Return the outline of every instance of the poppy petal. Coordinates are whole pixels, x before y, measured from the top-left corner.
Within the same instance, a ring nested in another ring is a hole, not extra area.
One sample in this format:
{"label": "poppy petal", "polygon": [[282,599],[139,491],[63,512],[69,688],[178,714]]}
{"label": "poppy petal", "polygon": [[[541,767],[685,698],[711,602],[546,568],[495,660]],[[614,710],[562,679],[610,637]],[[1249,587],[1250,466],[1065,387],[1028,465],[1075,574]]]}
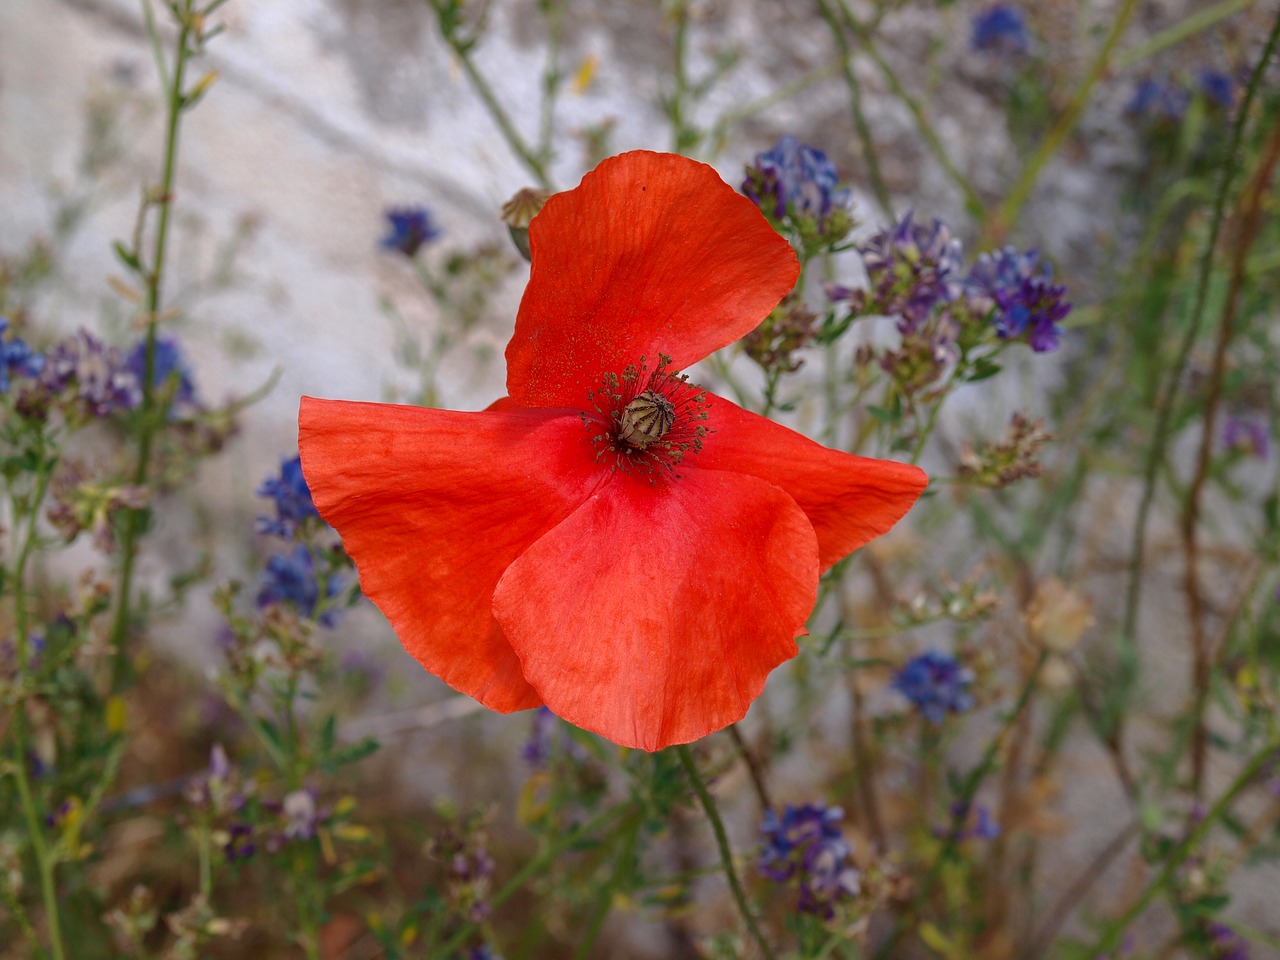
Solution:
{"label": "poppy petal", "polygon": [[899,462],[861,457],[824,447],[795,431],[746,410],[721,397],[708,393],[711,434],[690,465],[696,468],[729,471],[760,477],[787,492],[811,521],[818,539],[822,571],[891,528],[909,511],[929,483],[926,473],[917,467]]}
{"label": "poppy petal", "polygon": [[692,470],[679,479],[652,483],[634,475],[620,475],[521,555],[505,572],[494,595],[494,612],[521,661],[525,676],[556,715],[620,744],[651,751],[694,740],[740,719],[763,687],[769,671],[798,652],[795,642],[816,600],[817,546],[811,525],[792,500],[779,489],[752,476]]}
{"label": "poppy petal", "polygon": [[429,671],[493,710],[504,712],[538,706],[542,701],[523,676],[519,662],[492,614],[492,593],[503,572],[525,549],[575,510],[603,479],[578,413],[560,410],[466,413],[393,405],[302,398],[299,439],[303,471],[321,516],[337,529],[359,572],[361,589],[386,615],[406,650]]}
{"label": "poppy petal", "polygon": [[552,196],[530,225],[532,270],[507,352],[509,396],[524,406],[583,407],[605,373],[619,373],[645,356],[650,369],[657,367],[659,353],[671,357],[673,371],[684,368],[751,331],[794,285],[800,268],[790,245],[774,231],[752,203],[729,187],[710,166],[676,155],[634,151],[601,162],[575,189]]}

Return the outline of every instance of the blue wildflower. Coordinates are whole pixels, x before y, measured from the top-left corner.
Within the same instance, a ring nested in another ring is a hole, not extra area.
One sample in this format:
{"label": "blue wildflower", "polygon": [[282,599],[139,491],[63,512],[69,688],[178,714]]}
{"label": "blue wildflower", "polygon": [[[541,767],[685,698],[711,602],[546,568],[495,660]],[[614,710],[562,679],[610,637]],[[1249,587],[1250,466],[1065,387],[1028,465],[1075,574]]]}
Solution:
{"label": "blue wildflower", "polygon": [[843,811],[838,807],[826,807],[820,804],[808,804],[800,807],[786,806],[780,819],[772,810],[767,810],[761,827],[765,845],[756,866],[762,875],[779,883],[795,883],[799,889],[798,911],[828,918],[833,917],[835,904],[842,899],[856,896],[861,888],[858,870],[849,862],[852,851],[838,825],[843,818]]}
{"label": "blue wildflower", "polygon": [[[174,377],[172,401],[176,406],[196,406],[195,389],[190,371],[176,341],[166,338],[157,338],[154,347],[152,387],[164,389]],[[140,384],[145,382],[147,348],[145,338],[134,346],[125,361],[125,367],[137,380]]]}
{"label": "blue wildflower", "polygon": [[1201,93],[1208,102],[1225,110],[1231,110],[1235,104],[1235,85],[1232,79],[1227,73],[1212,69],[1203,69],[1198,76],[1199,89]]}
{"label": "blue wildflower", "polygon": [[1061,333],[1059,322],[1070,312],[1071,306],[1065,298],[1066,286],[1052,284],[1052,267],[1040,262],[1037,250],[1020,253],[1010,245],[992,254],[981,254],[967,276],[967,292],[971,304],[978,312],[989,314],[1000,340],[1023,340],[1037,352],[1051,351],[1058,346]]}
{"label": "blue wildflower", "polygon": [[502,960],[502,958],[487,945],[483,945],[469,950],[467,954],[467,960]]}
{"label": "blue wildflower", "polygon": [[538,708],[534,713],[530,737],[522,747],[521,756],[526,763],[535,768],[545,765],[550,755],[551,747],[551,736],[556,720],[554,714],[545,705]]}
{"label": "blue wildflower", "polygon": [[953,238],[947,225],[935,219],[929,228],[914,222],[913,211],[908,211],[899,222],[870,238],[858,248],[867,271],[870,289],[863,307],[870,312],[900,316],[899,329],[904,334],[914,331],[925,321],[935,306],[953,300],[961,291],[963,263],[960,242]]}
{"label": "blue wildflower", "polygon": [[757,154],[752,165],[747,165],[741,191],[769,217],[776,221],[790,220],[807,237],[833,242],[842,238],[852,228],[853,222],[849,210],[852,198],[849,189],[839,187],[836,168],[823,151],[800,143],[794,136],[782,136],[770,151]]}
{"label": "blue wildflower", "polygon": [[1018,4],[998,3],[983,9],[973,17],[971,45],[976,50],[986,52],[1013,53],[1026,53],[1031,45],[1023,10]]}
{"label": "blue wildflower", "polygon": [[1211,957],[1215,960],[1249,960],[1249,949],[1248,942],[1231,928],[1215,921],[1209,925],[1209,932],[1212,948]]}
{"label": "blue wildflower", "polygon": [[[310,549],[299,543],[290,554],[276,554],[269,559],[260,580],[257,606],[263,608],[281,603],[291,604],[304,617],[312,617],[320,600],[320,587],[317,581],[314,562]],[[325,590],[325,600],[335,596],[342,590],[342,578],[336,575],[328,579]],[[328,609],[318,619],[324,626],[334,626],[340,613],[336,609]]]}
{"label": "blue wildflower", "polygon": [[258,495],[272,499],[275,507],[276,519],[260,516],[257,523],[257,532],[289,538],[309,518],[319,518],[318,514],[302,470],[300,456],[283,460],[279,476],[268,477],[256,491]]}
{"label": "blue wildflower", "polygon": [[973,678],[973,672],[963,667],[952,657],[937,651],[930,650],[911,659],[893,678],[892,686],[906,697],[928,721],[934,724],[940,723],[948,712],[960,713],[971,709],[975,702],[969,691]]}
{"label": "blue wildflower", "polygon": [[1244,452],[1258,459],[1267,459],[1270,451],[1270,440],[1268,428],[1264,418],[1233,415],[1227,418],[1223,430],[1222,441],[1227,450]]}
{"label": "blue wildflower", "polygon": [[0,394],[8,391],[12,376],[33,378],[39,376],[44,367],[45,358],[19,337],[3,338],[9,326],[7,318],[0,317]]}
{"label": "blue wildflower", "polygon": [[1146,78],[1139,83],[1129,103],[1124,109],[1127,114],[1153,122],[1177,122],[1183,117],[1190,102],[1190,93],[1171,80],[1157,80],[1153,78]]}
{"label": "blue wildflower", "polygon": [[426,207],[408,207],[388,210],[385,215],[389,224],[389,233],[381,241],[382,247],[391,250],[397,250],[411,259],[421,247],[439,238],[442,234]]}
{"label": "blue wildflower", "polygon": [[142,393],[139,379],[128,369],[118,349],[106,346],[92,334],[82,329],[78,333],[56,345],[47,356],[40,382],[51,394],[65,394],[68,401],[85,415],[98,417],[136,408],[141,402]]}

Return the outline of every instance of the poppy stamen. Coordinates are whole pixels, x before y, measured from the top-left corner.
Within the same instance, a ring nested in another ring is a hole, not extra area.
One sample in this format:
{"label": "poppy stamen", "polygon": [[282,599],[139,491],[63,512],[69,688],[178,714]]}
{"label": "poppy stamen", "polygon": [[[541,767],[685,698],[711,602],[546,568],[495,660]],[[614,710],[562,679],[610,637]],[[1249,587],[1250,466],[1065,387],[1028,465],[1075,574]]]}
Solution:
{"label": "poppy stamen", "polygon": [[688,452],[699,452],[709,432],[706,393],[689,383],[687,376],[668,372],[670,358],[661,354],[659,366],[651,373],[643,356],[638,364],[628,365],[621,374],[605,373],[598,388],[587,393],[596,415],[582,414],[583,423],[591,430],[598,463],[612,456],[611,470],[631,472],[632,467],[649,475],[652,483],[664,468],[673,479],[681,475],[675,470]]}

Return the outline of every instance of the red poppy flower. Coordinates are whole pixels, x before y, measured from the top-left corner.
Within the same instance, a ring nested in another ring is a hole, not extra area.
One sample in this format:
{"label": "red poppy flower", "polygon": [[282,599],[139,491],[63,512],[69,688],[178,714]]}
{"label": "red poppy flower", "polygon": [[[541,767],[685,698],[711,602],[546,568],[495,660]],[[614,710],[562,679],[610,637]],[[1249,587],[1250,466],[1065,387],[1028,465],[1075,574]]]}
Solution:
{"label": "red poppy flower", "polygon": [[795,655],[822,571],[895,524],[919,497],[927,478],[913,466],[836,452],[693,385],[674,373],[748,333],[792,288],[799,272],[796,257],[760,214],[706,165],[673,155],[634,151],[602,162],[577,188],[551,197],[530,227],[532,270],[507,352],[509,396],[476,413],[303,398],[300,413],[301,462],[319,512],[338,530],[359,571],[362,590],[386,614],[406,649],[430,672],[494,710],[507,712],[546,704],[556,715],[624,745],[652,750],[697,739],[742,717],[775,666]]}

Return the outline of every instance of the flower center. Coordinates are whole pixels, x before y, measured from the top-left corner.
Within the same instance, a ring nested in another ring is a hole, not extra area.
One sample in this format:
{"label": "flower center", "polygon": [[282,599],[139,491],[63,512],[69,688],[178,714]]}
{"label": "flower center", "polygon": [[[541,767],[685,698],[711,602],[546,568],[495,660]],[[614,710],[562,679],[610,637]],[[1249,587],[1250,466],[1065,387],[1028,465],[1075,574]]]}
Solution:
{"label": "flower center", "polygon": [[680,477],[677,468],[688,452],[698,453],[709,431],[706,394],[689,383],[686,376],[667,372],[670,358],[661,355],[657,370],[649,371],[645,357],[641,357],[639,365],[629,365],[621,374],[605,373],[600,388],[590,391],[588,396],[596,416],[583,412],[583,421],[592,431],[598,461],[610,460],[610,470],[637,471],[649,474],[652,483],[664,470],[671,477]]}

